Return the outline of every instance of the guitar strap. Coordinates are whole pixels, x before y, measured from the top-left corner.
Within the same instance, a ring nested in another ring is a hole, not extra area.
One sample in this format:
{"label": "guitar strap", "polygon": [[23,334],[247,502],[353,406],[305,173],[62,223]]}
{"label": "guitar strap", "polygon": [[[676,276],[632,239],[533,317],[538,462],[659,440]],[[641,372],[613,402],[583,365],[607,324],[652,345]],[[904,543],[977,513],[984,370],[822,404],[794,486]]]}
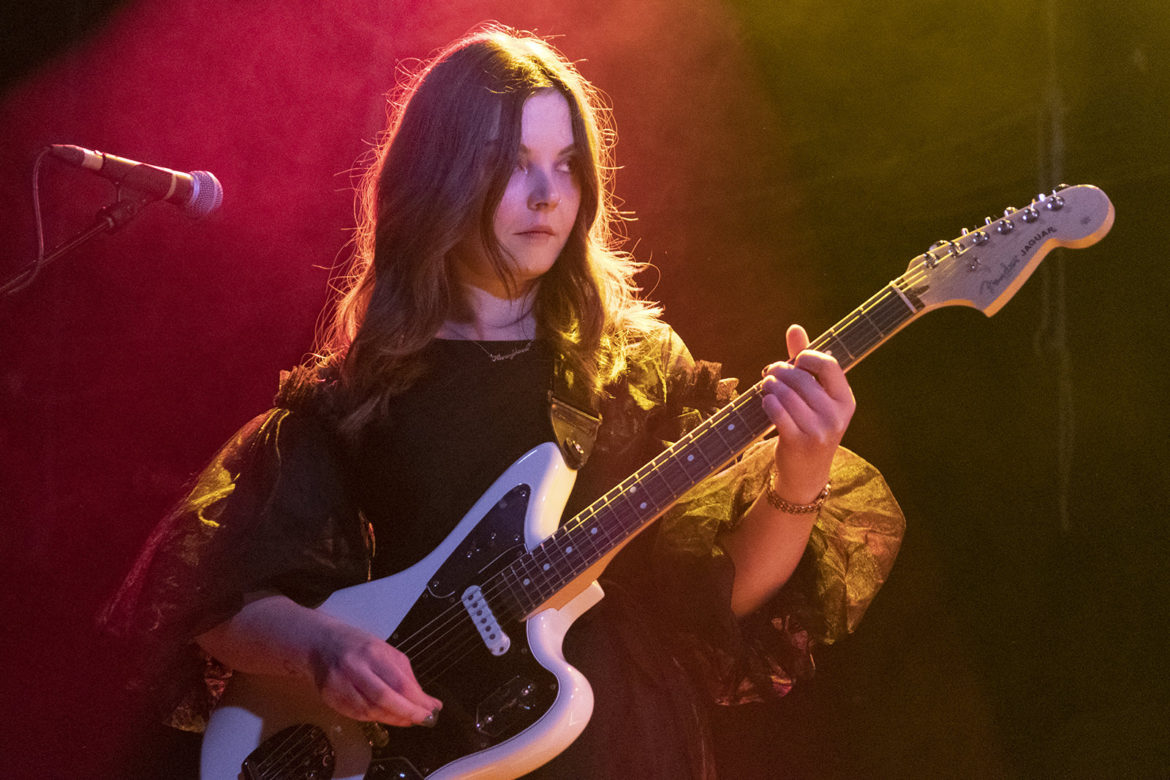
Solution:
{"label": "guitar strap", "polygon": [[600,407],[600,394],[583,381],[575,380],[568,360],[559,352],[556,357],[551,388],[548,393],[550,421],[557,443],[566,462],[572,469],[579,470],[585,463],[591,454],[601,422]]}

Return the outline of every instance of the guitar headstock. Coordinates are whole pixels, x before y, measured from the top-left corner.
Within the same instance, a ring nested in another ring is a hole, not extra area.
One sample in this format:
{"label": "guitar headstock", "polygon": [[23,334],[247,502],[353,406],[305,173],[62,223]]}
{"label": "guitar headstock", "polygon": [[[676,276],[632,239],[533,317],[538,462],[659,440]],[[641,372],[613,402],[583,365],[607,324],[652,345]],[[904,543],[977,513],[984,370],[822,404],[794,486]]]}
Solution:
{"label": "guitar headstock", "polygon": [[1031,275],[1044,257],[1055,247],[1080,248],[1094,244],[1107,234],[1114,222],[1114,208],[1104,192],[1090,184],[1057,188],[1049,195],[1038,196],[1029,206],[1019,209],[1008,208],[999,219],[988,219],[984,226],[972,231],[965,230],[956,239],[936,243],[930,250],[912,260],[906,274],[897,281],[898,289],[916,304],[921,304],[921,312],[944,306],[963,305],[977,308],[989,316],[996,313]]}

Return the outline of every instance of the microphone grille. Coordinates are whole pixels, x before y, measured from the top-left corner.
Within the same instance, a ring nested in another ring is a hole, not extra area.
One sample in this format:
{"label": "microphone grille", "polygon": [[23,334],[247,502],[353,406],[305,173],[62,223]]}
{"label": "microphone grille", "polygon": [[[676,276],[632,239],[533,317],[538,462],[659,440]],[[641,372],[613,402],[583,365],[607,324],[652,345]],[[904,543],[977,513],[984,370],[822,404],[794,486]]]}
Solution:
{"label": "microphone grille", "polygon": [[191,175],[193,184],[191,196],[185,207],[185,213],[192,218],[201,218],[215,211],[221,206],[223,198],[223,188],[217,178],[211,173],[207,171],[192,171]]}

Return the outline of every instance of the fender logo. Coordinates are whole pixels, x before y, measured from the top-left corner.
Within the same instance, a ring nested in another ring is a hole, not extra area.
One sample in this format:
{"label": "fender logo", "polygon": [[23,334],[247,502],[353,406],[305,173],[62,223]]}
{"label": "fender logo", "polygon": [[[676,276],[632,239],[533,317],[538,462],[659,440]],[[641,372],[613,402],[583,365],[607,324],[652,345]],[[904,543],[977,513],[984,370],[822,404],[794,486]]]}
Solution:
{"label": "fender logo", "polygon": [[1056,227],[1048,227],[1035,235],[1027,242],[1019,253],[1008,263],[1001,263],[1002,272],[996,278],[983,281],[980,286],[981,293],[995,292],[1004,281],[1009,279],[1017,265],[1046,237],[1056,232]]}

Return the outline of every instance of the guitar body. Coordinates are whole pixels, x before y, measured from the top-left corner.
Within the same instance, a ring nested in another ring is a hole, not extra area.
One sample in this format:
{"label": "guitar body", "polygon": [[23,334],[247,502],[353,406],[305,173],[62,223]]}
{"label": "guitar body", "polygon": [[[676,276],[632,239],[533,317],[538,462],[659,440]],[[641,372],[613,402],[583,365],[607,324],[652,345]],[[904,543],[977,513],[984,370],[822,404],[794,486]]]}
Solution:
{"label": "guitar body", "polygon": [[436,728],[397,728],[361,723],[342,717],[323,704],[312,683],[260,675],[234,674],[223,700],[212,715],[202,744],[201,779],[232,778],[391,778],[514,777],[536,768],[558,754],[581,733],[592,712],[593,694],[583,676],[565,661],[561,648],[563,637],[576,618],[602,597],[596,582],[559,609],[546,609],[521,622],[501,623],[507,646],[480,633],[463,600],[467,592],[554,533],[575,478],[554,444],[544,444],[527,453],[499,478],[445,540],[424,559],[396,575],[335,592],[318,609],[402,647],[401,638],[433,633],[433,641],[408,654],[425,690],[445,702]]}

